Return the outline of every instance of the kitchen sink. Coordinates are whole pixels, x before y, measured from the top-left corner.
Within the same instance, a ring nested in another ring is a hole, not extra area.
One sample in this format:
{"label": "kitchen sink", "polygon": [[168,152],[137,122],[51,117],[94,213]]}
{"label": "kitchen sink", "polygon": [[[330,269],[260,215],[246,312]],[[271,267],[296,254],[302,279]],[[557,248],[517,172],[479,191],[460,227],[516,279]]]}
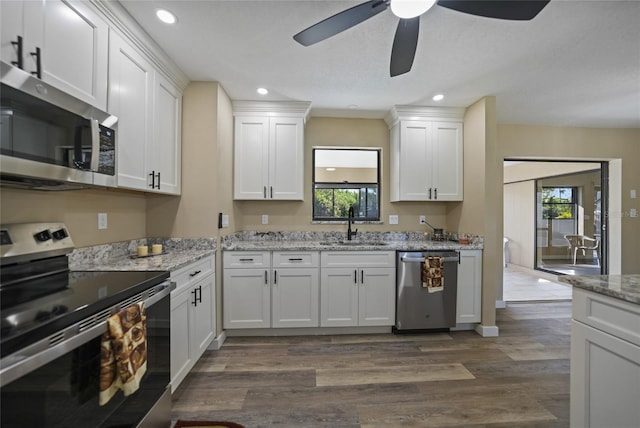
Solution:
{"label": "kitchen sink", "polygon": [[347,240],[342,240],[340,241],[324,241],[320,242],[320,245],[327,246],[341,246],[345,245],[358,246],[385,246],[389,243],[378,241],[368,242],[355,240],[351,241]]}

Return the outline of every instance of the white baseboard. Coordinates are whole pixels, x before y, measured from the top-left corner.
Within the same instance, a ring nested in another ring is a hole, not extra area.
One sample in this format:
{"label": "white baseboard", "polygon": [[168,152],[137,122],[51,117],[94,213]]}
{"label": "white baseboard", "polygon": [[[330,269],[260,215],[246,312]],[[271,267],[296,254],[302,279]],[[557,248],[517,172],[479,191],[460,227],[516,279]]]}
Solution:
{"label": "white baseboard", "polygon": [[506,308],[506,302],[503,300],[496,300],[495,307],[497,309],[501,309]]}
{"label": "white baseboard", "polygon": [[480,324],[476,326],[475,331],[483,337],[498,337],[499,335],[499,330],[497,326],[485,326]]}
{"label": "white baseboard", "polygon": [[222,331],[210,344],[207,348],[207,350],[219,350],[222,346],[227,336],[226,331]]}
{"label": "white baseboard", "polygon": [[265,328],[243,329],[230,329],[223,332],[229,337],[256,336],[285,336],[314,335],[364,334],[383,334],[392,332],[391,326],[385,327],[386,326],[376,327],[366,326],[368,327],[340,327],[296,328]]}

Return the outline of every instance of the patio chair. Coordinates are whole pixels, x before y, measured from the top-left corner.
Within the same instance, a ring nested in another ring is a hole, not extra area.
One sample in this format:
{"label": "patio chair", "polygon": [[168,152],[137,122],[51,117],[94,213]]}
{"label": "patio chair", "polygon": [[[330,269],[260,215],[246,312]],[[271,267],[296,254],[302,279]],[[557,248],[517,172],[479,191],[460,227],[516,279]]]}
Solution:
{"label": "patio chair", "polygon": [[599,250],[600,240],[592,238],[582,235],[564,235],[564,237],[569,243],[568,251],[572,253],[572,257],[573,265],[575,265],[577,261],[577,253],[580,249],[584,257],[586,254],[586,250],[592,250],[595,254],[597,261],[599,267],[600,263]]}

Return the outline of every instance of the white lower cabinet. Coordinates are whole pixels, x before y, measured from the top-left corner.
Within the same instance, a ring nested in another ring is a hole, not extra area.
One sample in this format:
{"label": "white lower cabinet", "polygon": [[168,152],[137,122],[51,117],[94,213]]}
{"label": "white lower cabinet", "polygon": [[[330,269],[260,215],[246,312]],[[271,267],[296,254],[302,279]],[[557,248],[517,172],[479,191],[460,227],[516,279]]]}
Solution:
{"label": "white lower cabinet", "polygon": [[319,283],[318,252],[298,252],[288,251],[272,253],[268,252],[225,252],[223,258],[224,271],[223,280],[223,316],[225,329],[284,327],[319,327]]}
{"label": "white lower cabinet", "polygon": [[573,317],[571,329],[571,348],[570,427],[575,428],[605,427],[618,428],[637,427],[640,420],[639,398],[640,394],[640,305],[639,305],[573,287]]}
{"label": "white lower cabinet", "polygon": [[482,250],[460,250],[460,262],[458,266],[457,291],[456,323],[460,324],[465,323],[477,323],[481,322],[482,263]]}
{"label": "white lower cabinet", "polygon": [[374,326],[392,326],[395,322],[395,252],[376,251],[372,252],[321,252],[321,288],[320,293],[321,299],[320,308],[321,313],[320,326],[325,327]]}
{"label": "white lower cabinet", "polygon": [[215,321],[215,278],[214,271],[215,261],[212,257],[191,264],[171,274],[171,280],[176,283],[176,288],[171,295],[171,390],[174,392],[214,338],[216,330]]}

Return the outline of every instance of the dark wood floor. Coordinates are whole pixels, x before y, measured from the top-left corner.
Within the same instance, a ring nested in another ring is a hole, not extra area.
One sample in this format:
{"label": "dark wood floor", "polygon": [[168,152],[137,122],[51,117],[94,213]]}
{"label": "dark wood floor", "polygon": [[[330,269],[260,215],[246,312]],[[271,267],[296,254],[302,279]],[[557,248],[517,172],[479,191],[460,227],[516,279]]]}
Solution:
{"label": "dark wood floor", "polygon": [[513,304],[496,312],[501,335],[496,338],[482,338],[472,331],[416,335],[305,336],[301,337],[229,338],[219,351],[207,351],[173,396],[172,419],[229,420],[251,427],[492,427],[548,428],[569,426],[569,383],[570,301],[557,303]]}

